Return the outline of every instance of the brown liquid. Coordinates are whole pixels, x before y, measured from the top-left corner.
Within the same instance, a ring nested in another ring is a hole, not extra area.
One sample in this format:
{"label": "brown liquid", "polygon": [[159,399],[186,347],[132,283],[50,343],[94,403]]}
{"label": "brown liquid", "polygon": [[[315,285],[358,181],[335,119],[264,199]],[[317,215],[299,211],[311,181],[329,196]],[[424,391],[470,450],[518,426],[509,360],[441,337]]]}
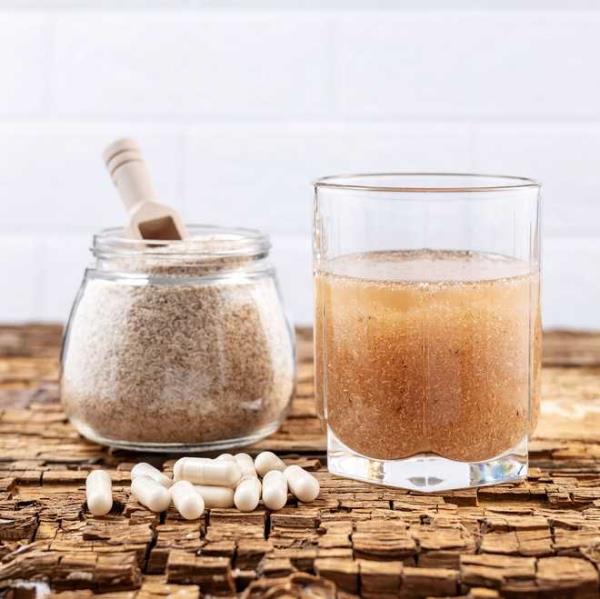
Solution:
{"label": "brown liquid", "polygon": [[513,447],[526,435],[529,425],[529,403],[531,391],[534,396],[531,425],[537,418],[541,329],[538,306],[539,274],[531,274],[526,263],[495,255],[440,251],[409,251],[405,252],[378,252],[340,257],[316,277],[316,361],[317,395],[324,404],[327,422],[337,437],[352,450],[377,459],[393,459],[431,453],[455,460],[476,461],[486,460]]}

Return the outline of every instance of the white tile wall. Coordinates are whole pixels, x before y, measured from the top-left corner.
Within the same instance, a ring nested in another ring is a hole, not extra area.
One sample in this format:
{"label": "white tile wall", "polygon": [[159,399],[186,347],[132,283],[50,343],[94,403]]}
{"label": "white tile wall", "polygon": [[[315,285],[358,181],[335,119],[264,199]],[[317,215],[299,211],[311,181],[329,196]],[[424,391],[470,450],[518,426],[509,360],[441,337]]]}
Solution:
{"label": "white tile wall", "polygon": [[566,236],[594,236],[600,234],[600,124],[594,122],[567,124],[560,122],[545,122],[533,124],[524,123],[480,124],[475,127],[473,147],[473,168],[478,171],[523,174],[535,178],[543,183],[544,213],[544,228],[547,235]]}
{"label": "white tile wall", "polygon": [[138,138],[151,165],[155,181],[165,199],[178,207],[182,206],[179,182],[182,159],[181,137],[177,128],[144,124],[131,125],[126,122],[100,124],[78,123],[47,123],[42,121],[37,123],[0,124],[0,193],[3,209],[0,230],[17,227],[25,230],[50,231],[58,228],[69,233],[82,230],[89,231],[119,223],[123,218],[122,206],[107,174],[100,156],[101,151],[116,135],[132,135]]}
{"label": "white tile wall", "polygon": [[32,116],[43,112],[47,104],[50,38],[49,17],[43,13],[33,12],[7,12],[0,13],[0,71],[2,76],[0,88],[0,115],[7,114]]}
{"label": "white tile wall", "polygon": [[593,12],[570,13],[437,11],[433,13],[359,14],[339,18],[336,28],[336,60],[341,108],[345,114],[363,116],[394,115],[398,117],[437,118],[441,117],[482,118],[599,117],[600,107],[597,103],[598,79],[590,73],[592,57],[597,51],[600,14]]}
{"label": "white tile wall", "polygon": [[64,15],[57,18],[52,96],[58,113],[92,115],[162,115],[180,118],[185,115],[228,115],[236,117],[261,115],[322,114],[330,102],[327,56],[322,56],[328,36],[328,25],[323,21],[301,15],[283,19],[276,15],[216,15],[188,11],[161,13],[120,12],[105,14],[89,13]]}
{"label": "white tile wall", "polygon": [[2,281],[2,292],[0,296],[0,301],[2,308],[2,319],[6,321],[24,321],[35,319],[40,314],[43,303],[40,286],[40,244],[32,235],[4,234],[0,239],[0,270]]}
{"label": "white tile wall", "polygon": [[184,187],[186,216],[191,220],[228,224],[233,214],[241,223],[274,232],[310,234],[312,211],[312,181],[325,174],[354,172],[421,169],[468,170],[470,165],[470,143],[469,128],[464,124],[448,125],[441,124],[423,125],[387,123],[314,124],[315,123],[203,124],[192,127],[186,135],[186,163]]}
{"label": "white tile wall", "polygon": [[544,251],[544,269],[543,296],[546,300],[544,304],[544,322],[545,326],[566,327],[578,326],[600,330],[600,308],[597,302],[600,297],[600,278],[598,274],[600,262],[600,240],[596,238],[551,238],[546,240]]}
{"label": "white tile wall", "polygon": [[91,235],[85,234],[48,234],[42,239],[39,263],[39,273],[40,291],[44,301],[38,316],[41,320],[63,322],[67,320],[71,306],[81,284],[86,267],[92,263],[92,257],[89,250],[91,245]]}
{"label": "white tile wall", "polygon": [[311,322],[312,302],[310,263],[311,180],[327,173],[376,170],[470,170],[530,175],[544,182],[545,261],[544,312],[546,326],[600,328],[600,77],[596,59],[600,52],[600,6],[581,0],[569,4],[528,0],[498,4],[460,0],[424,4],[417,2],[273,2],[265,0],[226,3],[166,2],[142,3],[132,0],[103,3],[29,1],[29,10],[0,10],[0,272],[6,292],[0,293],[0,320],[65,319],[89,256],[87,250],[94,230],[122,222],[124,215],[98,155],[112,137],[131,134],[141,140],[161,195],[180,209],[188,221],[257,226],[273,235],[275,261],[290,314],[297,323]]}
{"label": "white tile wall", "polygon": [[313,315],[313,303],[311,249],[311,241],[306,235],[273,235],[272,240],[273,247],[272,252],[273,264],[277,270],[279,283],[290,322],[297,323],[308,323],[312,321]]}

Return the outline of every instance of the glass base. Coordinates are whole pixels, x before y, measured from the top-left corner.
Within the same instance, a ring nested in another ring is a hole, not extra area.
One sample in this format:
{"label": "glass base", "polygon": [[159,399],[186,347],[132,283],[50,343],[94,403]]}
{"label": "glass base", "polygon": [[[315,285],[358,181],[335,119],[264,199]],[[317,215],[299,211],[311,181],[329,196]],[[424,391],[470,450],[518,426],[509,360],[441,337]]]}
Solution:
{"label": "glass base", "polygon": [[433,455],[414,456],[406,459],[388,460],[373,459],[354,452],[342,443],[328,427],[327,431],[328,445],[328,468],[330,473],[352,479],[376,484],[428,493],[500,484],[520,481],[526,478],[528,469],[527,436],[509,450],[488,460],[479,462],[460,462]]}
{"label": "glass base", "polygon": [[140,452],[163,453],[192,453],[215,452],[232,449],[238,447],[244,447],[255,443],[276,432],[281,424],[279,420],[247,436],[229,439],[208,442],[188,443],[165,443],[133,442],[110,439],[97,434],[93,429],[72,417],[71,422],[80,434],[89,440],[98,444],[118,449]]}

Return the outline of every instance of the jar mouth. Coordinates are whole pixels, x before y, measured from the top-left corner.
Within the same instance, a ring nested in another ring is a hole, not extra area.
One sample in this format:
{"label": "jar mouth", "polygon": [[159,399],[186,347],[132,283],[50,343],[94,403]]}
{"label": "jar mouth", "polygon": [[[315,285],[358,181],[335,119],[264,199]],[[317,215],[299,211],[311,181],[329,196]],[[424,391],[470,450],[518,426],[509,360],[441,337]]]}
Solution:
{"label": "jar mouth", "polygon": [[441,193],[503,191],[530,188],[540,188],[541,184],[533,179],[519,176],[466,173],[405,172],[395,173],[370,173],[326,176],[315,181],[314,185],[316,189],[322,188],[345,189],[361,191]]}
{"label": "jar mouth", "polygon": [[183,240],[155,240],[130,238],[125,227],[114,227],[105,229],[94,235],[91,251],[96,258],[139,256],[147,256],[157,260],[163,258],[170,260],[178,258],[191,258],[198,262],[204,259],[245,257],[250,258],[259,258],[267,255],[271,246],[268,236],[255,229],[222,227],[213,225],[193,225],[187,225],[189,236]]}

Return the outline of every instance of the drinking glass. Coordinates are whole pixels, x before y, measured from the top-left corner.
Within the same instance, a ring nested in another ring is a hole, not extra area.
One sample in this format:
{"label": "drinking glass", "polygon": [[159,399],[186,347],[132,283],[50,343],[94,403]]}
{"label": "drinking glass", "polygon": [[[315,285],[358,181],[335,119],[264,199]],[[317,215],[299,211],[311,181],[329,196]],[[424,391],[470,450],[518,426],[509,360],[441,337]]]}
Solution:
{"label": "drinking glass", "polygon": [[538,415],[541,342],[540,299],[540,184],[528,178],[492,175],[399,173],[325,177],[315,183],[314,242],[316,390],[320,413],[327,426],[329,472],[369,482],[429,492],[521,480],[527,473],[527,441]]}

